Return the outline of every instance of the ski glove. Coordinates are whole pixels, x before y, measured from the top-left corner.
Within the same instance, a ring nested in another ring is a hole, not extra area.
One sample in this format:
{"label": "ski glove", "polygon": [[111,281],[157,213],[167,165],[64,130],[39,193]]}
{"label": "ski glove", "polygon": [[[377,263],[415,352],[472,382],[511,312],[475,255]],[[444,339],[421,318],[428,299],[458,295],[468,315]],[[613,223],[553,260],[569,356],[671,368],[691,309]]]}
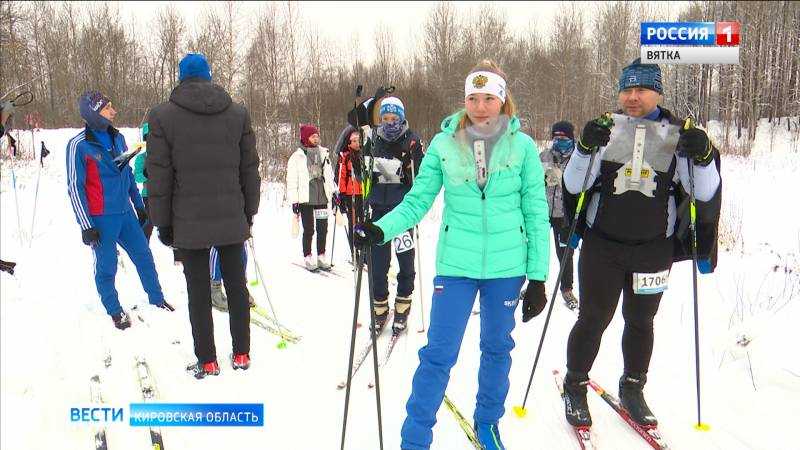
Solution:
{"label": "ski glove", "polygon": [[292,204],[292,211],[295,215],[299,215],[300,213],[300,208],[299,203],[296,203]]}
{"label": "ski glove", "polygon": [[331,201],[332,205],[334,208],[340,206],[341,203],[340,194],[335,192],[335,193],[332,194]]}
{"label": "ski glove", "polygon": [[705,131],[698,128],[691,128],[687,130],[681,128],[679,137],[676,148],[676,153],[678,156],[693,160],[696,165],[707,166],[713,159],[713,150],[709,139]]}
{"label": "ski glove", "polygon": [[82,239],[84,244],[89,246],[94,247],[99,244],[100,240],[100,232],[95,228],[93,227],[88,229],[82,230]]}
{"label": "ski glove", "polygon": [[578,143],[578,150],[582,153],[587,155],[598,150],[602,146],[606,146],[610,139],[611,129],[602,123],[601,119],[598,119],[587,122],[583,129],[583,131]]}
{"label": "ski glove", "polygon": [[158,227],[158,237],[161,243],[168,247],[172,247],[174,242],[173,233],[173,227]]}
{"label": "ski glove", "polygon": [[147,212],[146,209],[142,208],[136,208],[136,213],[138,221],[140,225],[140,226],[144,226],[147,221],[148,221],[149,217]]}
{"label": "ski glove", "polygon": [[364,222],[357,225],[354,235],[354,245],[360,248],[364,248],[382,243],[384,240],[384,234],[381,228],[371,222]]}
{"label": "ski glove", "polygon": [[253,225],[253,216],[251,215],[246,215],[246,220],[249,227],[252,227]]}
{"label": "ski glove", "polygon": [[544,282],[537,280],[530,280],[526,289],[520,294],[523,298],[523,322],[527,322],[541,313],[545,308],[547,301],[545,290]]}

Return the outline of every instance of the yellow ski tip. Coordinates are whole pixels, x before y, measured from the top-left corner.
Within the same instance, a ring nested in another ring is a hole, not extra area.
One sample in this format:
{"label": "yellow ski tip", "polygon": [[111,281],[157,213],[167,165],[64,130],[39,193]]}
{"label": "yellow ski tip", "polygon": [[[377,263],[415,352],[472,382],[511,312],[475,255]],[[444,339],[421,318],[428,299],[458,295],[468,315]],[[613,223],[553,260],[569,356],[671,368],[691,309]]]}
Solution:
{"label": "yellow ski tip", "polygon": [[710,429],[709,425],[700,423],[699,424],[695,424],[694,427],[697,431],[710,431]]}
{"label": "yellow ski tip", "polygon": [[527,409],[520,407],[522,406],[514,406],[513,409],[516,415],[521,418],[525,416],[527,411],[525,410]]}
{"label": "yellow ski tip", "polygon": [[278,349],[285,349],[287,347],[285,342],[281,341],[283,342],[278,343],[277,346]]}
{"label": "yellow ski tip", "polygon": [[250,283],[250,286],[258,286],[258,281],[254,281]]}

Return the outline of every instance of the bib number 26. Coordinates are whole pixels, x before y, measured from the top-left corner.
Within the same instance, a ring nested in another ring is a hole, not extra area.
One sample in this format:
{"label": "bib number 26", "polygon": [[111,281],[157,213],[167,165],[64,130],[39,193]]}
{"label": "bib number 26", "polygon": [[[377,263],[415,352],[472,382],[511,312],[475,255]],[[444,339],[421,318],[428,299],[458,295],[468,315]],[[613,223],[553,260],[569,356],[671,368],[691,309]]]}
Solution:
{"label": "bib number 26", "polygon": [[402,253],[411,250],[415,248],[415,243],[409,231],[407,231],[391,239],[396,254]]}

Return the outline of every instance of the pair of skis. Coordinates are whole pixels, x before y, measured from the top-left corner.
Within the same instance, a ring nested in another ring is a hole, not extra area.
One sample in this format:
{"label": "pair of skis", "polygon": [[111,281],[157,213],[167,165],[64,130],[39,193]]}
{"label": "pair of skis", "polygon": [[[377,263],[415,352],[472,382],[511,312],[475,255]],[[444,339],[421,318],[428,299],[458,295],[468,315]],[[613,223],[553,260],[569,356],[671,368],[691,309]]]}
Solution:
{"label": "pair of skis", "polygon": [[[360,368],[369,355],[373,347],[373,341],[370,336],[367,344],[357,356],[353,364],[351,375],[351,379]],[[386,323],[392,322],[394,311],[390,309],[388,313]],[[344,389],[347,385],[347,381],[343,380],[337,385],[337,389]],[[380,336],[384,334],[383,330],[390,327],[384,326],[380,333],[376,338],[376,342]],[[372,387],[372,383],[370,383],[370,388]]]}
{"label": "pair of skis", "polygon": [[[388,362],[389,359],[397,342],[407,329],[398,330],[392,329],[392,333],[390,339],[388,343],[382,360],[379,365],[380,368],[384,368]],[[373,388],[375,384],[373,380],[368,383],[368,388]]]}
{"label": "pair of skis", "polygon": [[[144,402],[149,403],[155,401],[157,397],[157,393],[155,380],[144,357],[137,357],[135,366],[138,380]],[[96,374],[90,378],[90,389],[91,401],[95,404],[102,404],[104,400],[102,394],[102,383],[100,379],[100,375]],[[95,450],[108,450],[108,443],[106,429],[105,425],[100,425],[94,429],[94,446]],[[151,442],[152,450],[164,450],[164,445],[160,427],[149,426],[149,431]],[[104,360],[104,365],[107,369],[111,364],[111,357],[109,353]]]}
{"label": "pair of skis", "polygon": [[[592,380],[588,383],[596,393],[613,409],[617,412],[624,421],[652,447],[657,450],[669,450],[670,448],[661,435],[657,426],[647,426],[641,425],[634,421],[623,407],[617,398],[603,389],[599,384]],[[594,450],[598,447],[592,442],[591,438],[590,427],[571,426],[577,439],[579,444],[583,450]],[[558,370],[553,370],[554,379],[560,394],[563,398],[565,394],[561,377]]]}
{"label": "pair of skis", "polygon": [[329,278],[333,276],[341,278],[347,278],[337,272],[333,271],[332,267],[328,269],[323,269],[317,268],[313,270],[308,269],[303,265],[292,261],[292,264],[307,271],[308,272],[324,276]]}
{"label": "pair of skis", "polygon": [[252,313],[250,319],[251,323],[281,338],[290,343],[298,343],[302,337],[294,334],[286,327],[278,322],[266,311],[262,309],[257,305],[253,305],[250,309]]}

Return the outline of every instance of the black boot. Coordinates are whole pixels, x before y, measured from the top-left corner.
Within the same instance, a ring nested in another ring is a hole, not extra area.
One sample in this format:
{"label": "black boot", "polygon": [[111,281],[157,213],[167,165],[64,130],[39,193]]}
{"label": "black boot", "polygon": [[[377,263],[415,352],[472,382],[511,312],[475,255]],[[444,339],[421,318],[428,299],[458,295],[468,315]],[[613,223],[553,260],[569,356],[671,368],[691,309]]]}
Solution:
{"label": "black boot", "polygon": [[646,403],[643,394],[643,388],[647,379],[645,372],[629,372],[625,371],[619,382],[619,396],[621,405],[629,414],[634,421],[639,424],[645,426],[657,426],[658,422]]}
{"label": "black boot", "polygon": [[563,381],[564,387],[564,392],[565,412],[567,421],[572,425],[578,427],[590,427],[592,424],[591,416],[589,412],[587,400],[587,387],[589,383],[588,372],[580,372],[568,371]]}
{"label": "black boot", "polygon": [[[384,300],[375,300],[374,303],[375,325],[375,330],[372,330],[378,335],[382,330],[388,318],[389,306],[388,299]],[[372,328],[372,325],[369,327]]]}
{"label": "black boot", "polygon": [[405,297],[397,296],[395,303],[395,311],[393,325],[393,333],[399,333],[405,330],[407,326],[407,322],[410,311],[412,299],[411,296]]}

